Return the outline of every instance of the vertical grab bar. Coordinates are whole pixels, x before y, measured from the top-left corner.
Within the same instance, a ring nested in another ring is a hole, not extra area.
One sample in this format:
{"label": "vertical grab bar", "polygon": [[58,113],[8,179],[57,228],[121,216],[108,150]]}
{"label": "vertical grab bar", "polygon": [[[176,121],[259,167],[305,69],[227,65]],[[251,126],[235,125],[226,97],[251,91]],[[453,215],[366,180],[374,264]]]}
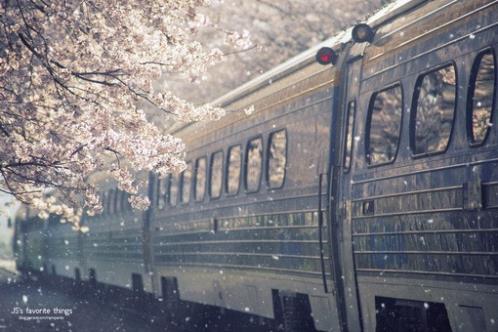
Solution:
{"label": "vertical grab bar", "polygon": [[323,284],[325,293],[328,293],[328,289],[327,284],[325,268],[324,254],[323,245],[323,233],[322,229],[323,225],[322,202],[322,185],[323,173],[320,173],[319,177],[318,200],[318,232],[319,240],[320,258],[322,277]]}

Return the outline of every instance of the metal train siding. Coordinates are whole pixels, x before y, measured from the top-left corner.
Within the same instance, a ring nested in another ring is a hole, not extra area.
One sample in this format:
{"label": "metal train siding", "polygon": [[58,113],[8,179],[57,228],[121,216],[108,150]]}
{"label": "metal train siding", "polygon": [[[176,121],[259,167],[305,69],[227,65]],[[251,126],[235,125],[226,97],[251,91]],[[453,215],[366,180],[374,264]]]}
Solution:
{"label": "metal train siding", "polygon": [[[372,43],[352,43],[348,31],[324,43],[338,51],[338,61],[334,67],[314,64],[315,47],[215,101],[230,112],[220,122],[184,126],[174,133],[186,141],[193,174],[158,179],[151,174],[148,191],[153,205],[145,214],[130,211],[124,194],[117,191],[106,193],[107,213],[97,218],[86,218],[90,233],[76,234],[55,221],[35,226],[33,218],[16,225],[18,267],[24,271],[40,271],[127,288],[142,288],[148,293],[171,300],[179,299],[218,306],[269,318],[282,318],[287,331],[305,331],[300,322],[310,321],[314,329],[322,331],[498,331],[498,128],[492,125],[496,116],[498,25],[498,0],[398,1],[372,17],[367,23],[377,31]],[[255,112],[248,116],[242,110],[254,105]]]}

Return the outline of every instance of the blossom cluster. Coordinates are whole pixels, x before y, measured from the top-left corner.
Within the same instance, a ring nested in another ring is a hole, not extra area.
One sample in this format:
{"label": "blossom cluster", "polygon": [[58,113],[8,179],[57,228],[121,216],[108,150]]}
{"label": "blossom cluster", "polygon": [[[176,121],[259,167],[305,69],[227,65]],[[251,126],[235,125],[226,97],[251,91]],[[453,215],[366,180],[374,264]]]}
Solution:
{"label": "blossom cluster", "polygon": [[[198,9],[215,4],[212,0],[163,0],[151,1],[107,0],[19,0],[1,2],[0,8],[0,134],[3,143],[0,147],[0,190],[13,195],[22,202],[34,206],[43,218],[55,213],[78,228],[82,213],[95,214],[103,210],[97,186],[92,179],[93,174],[104,171],[117,181],[119,188],[131,194],[129,201],[136,208],[147,208],[147,198],[139,196],[139,184],[134,175],[144,171],[153,171],[161,175],[184,170],[184,145],[180,139],[165,133],[147,119],[142,107],[152,107],[183,121],[215,120],[224,115],[223,109],[209,105],[197,106],[179,98],[169,91],[157,91],[153,85],[161,76],[181,74],[186,79],[194,82],[202,78],[207,68],[221,61],[224,53],[216,48],[210,50],[192,37],[192,33],[210,23],[208,18],[197,13]],[[229,32],[228,40],[234,48],[247,46],[247,35]]]}

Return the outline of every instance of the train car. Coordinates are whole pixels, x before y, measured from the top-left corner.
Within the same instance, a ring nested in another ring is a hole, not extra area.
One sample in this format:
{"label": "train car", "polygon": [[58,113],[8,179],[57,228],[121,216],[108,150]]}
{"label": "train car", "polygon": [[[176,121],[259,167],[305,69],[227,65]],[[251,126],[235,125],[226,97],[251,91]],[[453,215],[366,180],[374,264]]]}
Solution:
{"label": "train car", "polygon": [[[168,298],[179,296],[180,299],[207,304],[273,319],[282,313],[288,330],[293,328],[302,332],[308,324],[323,330],[339,329],[339,325],[330,260],[328,228],[324,215],[327,201],[327,179],[330,145],[330,127],[335,88],[338,84],[337,68],[320,66],[314,59],[317,48],[313,49],[216,101],[230,114],[214,123],[189,125],[173,133],[183,139],[187,147],[187,170],[178,176],[173,175],[157,182],[155,187],[154,208],[151,217],[151,258],[156,285],[156,295]],[[344,34],[326,43],[335,45],[343,38]]]}
{"label": "train car", "polygon": [[93,217],[85,216],[83,224],[89,231],[80,234],[80,246],[82,271],[81,280],[94,285],[98,283],[123,289],[140,289],[152,293],[151,284],[144,261],[144,252],[146,245],[144,223],[146,212],[133,210],[128,200],[128,194],[116,188],[116,184],[99,174],[92,180],[99,183],[99,188],[102,193],[102,198],[104,205],[103,213]]}
{"label": "train car", "polygon": [[39,219],[36,212],[26,206],[22,206],[17,212],[15,217],[14,242],[14,256],[16,263],[16,269],[25,275],[31,274],[35,275],[39,275],[46,270],[45,255],[47,251],[46,240],[47,236],[46,231],[46,224]]}
{"label": "train car", "polygon": [[[184,125],[173,132],[187,143],[187,171],[162,178],[150,175],[148,193],[152,205],[145,214],[130,210],[125,195],[109,185],[103,187],[105,211],[102,216],[84,219],[91,231],[79,235],[80,262],[71,269],[81,268],[81,278],[96,283],[143,291],[167,302],[190,301],[228,309],[283,322],[284,331],[498,331],[498,195],[497,151],[498,135],[495,122],[497,81],[496,54],[498,43],[498,0],[398,0],[363,23],[292,59],[215,101],[229,113],[217,123]],[[20,266],[28,270],[40,268],[28,246],[31,238],[36,245],[38,230],[30,223],[19,227],[20,257],[27,257]],[[63,229],[49,222],[44,234],[65,240]],[[48,250],[47,262],[55,262],[56,272],[69,263],[52,256]],[[326,67],[315,62],[316,52],[325,45],[317,59]],[[33,252],[45,250],[41,245]]]}
{"label": "train car", "polygon": [[383,20],[382,16],[373,17],[370,24],[377,29],[372,42],[352,45],[342,70],[346,89],[340,108],[343,114],[341,136],[344,160],[338,171],[336,217],[342,238],[341,267],[344,278],[344,312],[349,326],[370,331],[498,331],[498,301],[498,222],[496,209],[497,167],[497,128],[493,125],[496,115],[496,54],[498,43],[498,1],[423,1],[413,10],[401,14],[376,27],[376,19]]}

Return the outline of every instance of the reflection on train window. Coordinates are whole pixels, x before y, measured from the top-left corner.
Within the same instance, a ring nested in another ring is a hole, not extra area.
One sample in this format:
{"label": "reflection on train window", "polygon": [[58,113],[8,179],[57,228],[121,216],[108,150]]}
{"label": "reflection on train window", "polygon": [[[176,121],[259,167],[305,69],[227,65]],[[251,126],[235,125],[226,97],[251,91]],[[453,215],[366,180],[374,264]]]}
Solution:
{"label": "reflection on train window", "polygon": [[268,165],[267,174],[268,184],[270,188],[279,188],[283,186],[286,170],[286,166],[287,158],[286,160],[287,146],[287,136],[285,130],[280,130],[270,134],[269,142],[268,157]]}
{"label": "reflection on train window", "polygon": [[472,69],[468,99],[469,120],[468,125],[471,142],[474,144],[480,144],[484,142],[490,127],[493,108],[495,89],[496,76],[495,59],[494,54],[490,49],[477,56]]}
{"label": "reflection on train window", "polygon": [[223,171],[223,152],[219,151],[214,153],[211,157],[210,178],[210,182],[209,193],[211,198],[220,198],[222,189]]}
{"label": "reflection on train window", "polygon": [[367,128],[367,159],[369,163],[373,165],[386,163],[394,160],[398,146],[400,135],[402,112],[402,89],[400,85],[396,85],[374,94],[370,102],[370,109],[368,114],[369,118],[368,121],[369,125]]}
{"label": "reflection on train window", "polygon": [[169,203],[171,206],[175,206],[177,202],[178,194],[179,179],[177,175],[173,176],[174,175],[171,175],[170,180],[169,199]]}
{"label": "reflection on train window", "polygon": [[198,201],[202,201],[204,198],[206,186],[206,170],[207,172],[206,166],[207,164],[206,157],[202,157],[202,158],[197,159],[196,163],[195,180],[195,200]]}
{"label": "reflection on train window", "polygon": [[262,168],[263,145],[263,141],[261,137],[259,137],[249,141],[247,145],[246,156],[246,165],[245,182],[247,191],[252,192],[259,190]]}
{"label": "reflection on train window", "polygon": [[241,145],[233,146],[228,150],[227,167],[227,173],[226,190],[228,194],[235,194],[239,191],[240,183],[241,170],[242,158],[242,154]]}
{"label": "reflection on train window", "polygon": [[166,199],[166,194],[169,184],[169,175],[163,178],[158,177],[157,186],[157,205],[159,209],[163,209],[165,207]]}
{"label": "reflection on train window", "polygon": [[345,131],[345,139],[344,162],[344,170],[347,171],[350,169],[352,157],[353,143],[354,120],[355,116],[356,105],[355,101],[349,101],[347,109],[347,121]]}
{"label": "reflection on train window", "polygon": [[182,204],[183,203],[188,203],[190,199],[191,184],[192,174],[192,163],[188,161],[187,166],[187,167],[181,174],[180,189],[181,187],[181,195],[180,195]]}
{"label": "reflection on train window", "polygon": [[412,149],[415,154],[420,154],[440,152],[446,150],[448,145],[452,129],[456,99],[456,73],[453,65],[449,65],[437,70],[425,74],[418,78],[413,101],[411,124],[411,143]]}

